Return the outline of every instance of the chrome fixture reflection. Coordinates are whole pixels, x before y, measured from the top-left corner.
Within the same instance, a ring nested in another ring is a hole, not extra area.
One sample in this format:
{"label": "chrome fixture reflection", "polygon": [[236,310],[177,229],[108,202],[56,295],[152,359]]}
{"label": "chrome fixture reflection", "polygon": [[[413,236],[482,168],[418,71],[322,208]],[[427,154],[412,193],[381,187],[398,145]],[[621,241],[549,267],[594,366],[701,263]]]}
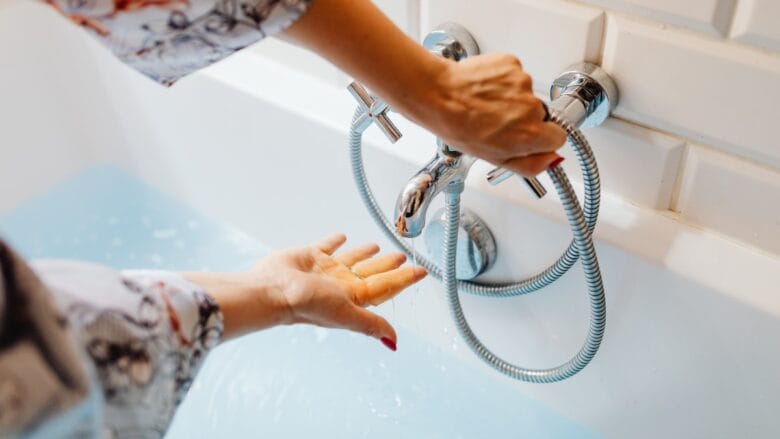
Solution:
{"label": "chrome fixture reflection", "polygon": [[391,143],[396,143],[402,136],[401,132],[386,114],[389,108],[388,105],[379,99],[370,95],[366,89],[360,84],[356,82],[352,82],[348,87],[349,91],[358,102],[362,112],[360,120],[356,121],[356,124],[359,128],[361,132],[373,123],[377,125],[386,136]]}
{"label": "chrome fixture reflection", "polygon": [[[486,224],[473,212],[464,208],[460,213],[458,235],[456,265],[456,278],[460,280],[469,280],[490,269],[496,260],[497,253],[495,239]],[[433,260],[444,261],[443,244],[447,223],[447,213],[445,209],[441,209],[434,214],[432,220],[425,229],[424,241]]]}
{"label": "chrome fixture reflection", "polygon": [[427,211],[431,201],[450,183],[463,182],[475,160],[474,158],[456,151],[438,139],[438,150],[435,157],[410,179],[401,192],[396,203],[395,230],[403,237],[416,237],[421,234],[425,225]]}
{"label": "chrome fixture reflection", "polygon": [[[432,276],[443,281],[451,313],[459,332],[471,350],[493,368],[514,379],[539,383],[556,382],[570,377],[582,370],[594,357],[602,341],[606,323],[606,308],[603,285],[592,236],[597,219],[600,201],[600,181],[595,159],[587,140],[579,130],[579,126],[594,126],[604,121],[617,102],[617,89],[608,75],[595,65],[584,63],[573,66],[555,80],[551,91],[552,101],[548,109],[549,119],[564,129],[580,163],[583,176],[584,198],[581,206],[563,168],[557,165],[547,171],[561,200],[574,238],[560,258],[543,271],[526,279],[504,284],[479,283],[471,280],[489,268],[495,259],[495,242],[487,226],[472,213],[461,210],[460,203],[466,177],[475,159],[438,140],[436,156],[405,185],[397,201],[394,218],[390,220],[383,213],[372,193],[365,174],[362,156],[362,134],[374,121],[394,143],[400,136],[387,116],[388,107],[355,82],[349,88],[359,103],[350,129],[350,154],[353,172],[359,193],[374,220],[389,239],[428,270]],[[537,291],[555,282],[579,260],[583,268],[590,302],[590,323],[585,341],[580,349],[571,359],[555,367],[544,369],[531,369],[507,362],[488,349],[473,332],[463,312],[459,297],[459,291],[486,297],[512,297]],[[450,23],[439,27],[427,36],[424,43],[428,49],[437,54],[457,61],[479,53],[478,45],[463,27]],[[429,226],[425,227],[425,219],[431,200],[442,192],[445,197],[445,208]],[[423,232],[435,262],[414,250],[403,238],[418,236]],[[497,167],[486,176],[491,184],[498,184],[513,174]],[[537,197],[545,196],[546,190],[537,179],[523,179]]]}
{"label": "chrome fixture reflection", "polygon": [[470,56],[478,55],[480,52],[479,46],[472,36],[466,29],[459,25],[454,23],[444,23],[429,33],[425,38],[423,42],[423,46],[433,53],[445,58],[456,61],[460,61]]}

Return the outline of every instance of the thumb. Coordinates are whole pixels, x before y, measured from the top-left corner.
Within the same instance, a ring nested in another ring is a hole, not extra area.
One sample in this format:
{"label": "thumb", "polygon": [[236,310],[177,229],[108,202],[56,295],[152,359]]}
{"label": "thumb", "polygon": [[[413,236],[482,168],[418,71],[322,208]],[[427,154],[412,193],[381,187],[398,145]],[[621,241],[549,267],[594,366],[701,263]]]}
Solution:
{"label": "thumb", "polygon": [[352,314],[346,326],[347,329],[360,333],[379,340],[390,349],[396,351],[397,336],[393,327],[384,318],[356,305],[352,307]]}

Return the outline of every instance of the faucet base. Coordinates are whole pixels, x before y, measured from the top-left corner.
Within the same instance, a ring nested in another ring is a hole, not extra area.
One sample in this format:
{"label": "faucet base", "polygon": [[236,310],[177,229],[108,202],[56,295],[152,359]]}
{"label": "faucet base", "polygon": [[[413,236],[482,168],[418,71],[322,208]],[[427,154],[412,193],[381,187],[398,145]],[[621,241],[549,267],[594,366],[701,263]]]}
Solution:
{"label": "faucet base", "polygon": [[423,42],[423,46],[430,51],[442,57],[456,61],[480,54],[480,50],[478,45],[472,35],[461,25],[454,23],[443,23],[438,26],[426,36]]}
{"label": "faucet base", "polygon": [[609,116],[619,100],[618,90],[612,77],[600,67],[591,63],[583,62],[572,66],[554,81],[550,91],[551,101],[550,107],[557,111],[566,120],[580,128],[589,128],[601,125]]}
{"label": "faucet base", "polygon": [[[497,255],[497,249],[495,239],[485,222],[472,212],[466,209],[462,209],[460,217],[458,234],[456,278],[460,280],[471,280],[482,274],[491,268],[495,262]],[[424,233],[424,240],[431,259],[440,267],[444,266],[442,242],[444,235],[444,229],[446,222],[446,213],[443,209],[436,212],[433,220],[426,227]]]}

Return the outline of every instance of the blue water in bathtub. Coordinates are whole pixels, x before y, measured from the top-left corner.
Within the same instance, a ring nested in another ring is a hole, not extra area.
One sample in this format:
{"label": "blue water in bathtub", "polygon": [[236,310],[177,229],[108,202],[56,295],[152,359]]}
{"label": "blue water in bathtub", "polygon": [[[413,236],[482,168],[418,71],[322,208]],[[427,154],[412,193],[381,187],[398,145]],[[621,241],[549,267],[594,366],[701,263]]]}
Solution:
{"label": "blue water in bathtub", "polygon": [[[301,326],[280,328],[251,335],[222,345],[210,355],[177,414],[167,438],[310,437],[343,438],[597,438],[595,434],[537,402],[522,395],[503,378],[486,368],[472,367],[399,327],[399,352],[392,353],[374,340],[340,331]],[[81,173],[0,218],[0,233],[30,258],[79,258],[118,267],[231,270],[244,268],[267,252],[268,248],[239,231],[208,218],[113,167],[101,165]]]}

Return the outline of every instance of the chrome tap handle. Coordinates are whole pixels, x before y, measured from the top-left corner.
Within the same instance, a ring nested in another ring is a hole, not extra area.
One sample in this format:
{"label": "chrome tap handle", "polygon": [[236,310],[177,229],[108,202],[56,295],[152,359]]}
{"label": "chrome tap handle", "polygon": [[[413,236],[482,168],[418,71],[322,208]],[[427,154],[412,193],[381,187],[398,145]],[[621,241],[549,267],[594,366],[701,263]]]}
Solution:
{"label": "chrome tap handle", "polygon": [[[487,174],[487,180],[490,185],[498,185],[510,177],[513,173],[507,169],[501,168],[495,168]],[[547,193],[546,189],[537,178],[533,177],[529,178],[523,176],[522,179],[531,192],[539,199],[543,198]],[[545,113],[544,119],[545,123],[551,119],[551,113],[546,103],[542,102]]]}
{"label": "chrome tap handle", "polygon": [[[498,167],[492,170],[487,175],[487,180],[490,185],[498,185],[513,175],[514,173],[506,169]],[[546,195],[547,191],[546,189],[537,178],[533,177],[530,178],[526,177],[521,177],[529,189],[537,198],[541,199]]]}
{"label": "chrome tap handle", "polygon": [[377,98],[372,97],[368,92],[364,86],[354,80],[347,88],[360,105],[364,112],[357,124],[361,131],[366,129],[372,122],[376,123],[391,143],[396,143],[402,136],[401,132],[389,118],[387,114],[389,107],[386,103]]}

